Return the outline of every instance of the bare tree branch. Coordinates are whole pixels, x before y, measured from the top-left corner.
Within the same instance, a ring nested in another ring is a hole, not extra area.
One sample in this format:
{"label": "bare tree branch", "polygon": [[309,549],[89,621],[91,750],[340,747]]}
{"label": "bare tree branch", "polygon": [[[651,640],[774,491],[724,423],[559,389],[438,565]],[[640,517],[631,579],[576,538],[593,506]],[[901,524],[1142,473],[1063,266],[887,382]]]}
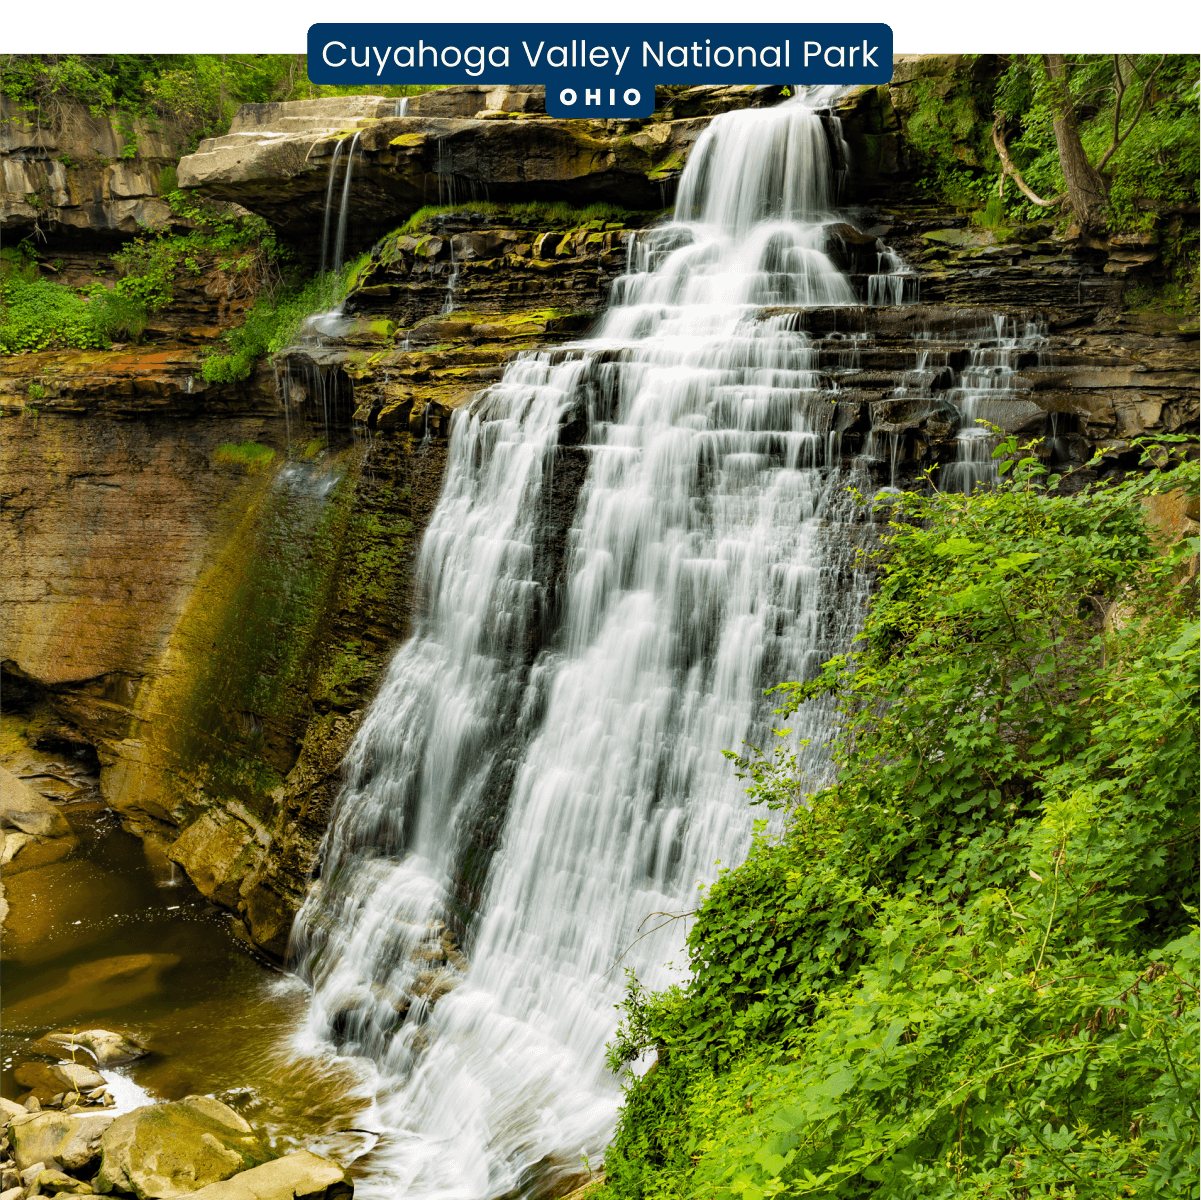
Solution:
{"label": "bare tree branch", "polygon": [[1034,204],[1045,207],[1050,207],[1060,204],[1066,196],[1066,192],[1049,199],[1040,198],[1025,182],[1010,158],[1003,134],[1005,115],[997,111],[992,129],[992,139],[1001,162],[1003,171],[1002,183],[1005,175],[1012,177],[1020,190]]}
{"label": "bare tree branch", "polygon": [[1154,79],[1166,60],[1166,53],[1145,80],[1139,104],[1131,121],[1125,132],[1119,135],[1121,103],[1126,86],[1121,76],[1118,56],[1114,55],[1115,74],[1117,81],[1117,97],[1115,105],[1113,142],[1098,163],[1096,169],[1100,172],[1132,131],[1143,113],[1150,96]]}

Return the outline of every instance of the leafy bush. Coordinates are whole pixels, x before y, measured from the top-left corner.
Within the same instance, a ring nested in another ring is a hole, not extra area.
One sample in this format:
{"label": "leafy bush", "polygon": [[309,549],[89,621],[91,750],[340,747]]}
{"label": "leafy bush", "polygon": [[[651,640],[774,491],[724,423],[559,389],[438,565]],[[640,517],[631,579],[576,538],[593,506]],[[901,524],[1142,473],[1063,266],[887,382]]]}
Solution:
{"label": "leafy bush", "polygon": [[226,332],[223,337],[229,348],[229,353],[212,354],[204,360],[201,372],[204,379],[214,383],[233,382],[248,377],[257,362],[266,355],[280,351],[294,341],[310,316],[334,308],[346,295],[369,260],[370,255],[364,254],[344,267],[336,277],[332,272],[313,277],[301,284],[260,296],[248,313],[242,325]]}
{"label": "leafy bush", "polygon": [[261,217],[230,218],[219,207],[176,190],[167,197],[177,215],[199,227],[184,234],[145,231],[111,256],[121,276],[110,290],[98,284],[79,292],[39,275],[36,250],[26,242],[4,251],[4,325],[0,349],[5,354],[55,348],[106,348],[114,338],[140,339],[151,314],[171,304],[180,271],[198,275],[210,266],[242,276],[250,288],[270,293],[282,284],[281,266],[287,261],[269,225]]}
{"label": "leafy bush", "polygon": [[896,501],[879,560],[884,576],[856,653],[831,661],[816,682],[784,686],[782,717],[825,692],[837,697],[842,723],[834,751],[837,782],[807,798],[788,751],[736,756],[754,799],[788,812],[780,837],[760,830],[749,859],[710,888],[689,938],[693,980],[656,996],[632,983],[611,1066],[654,1049],[658,1061],[643,1081],[632,1080],[607,1165],[609,1198],[801,1196],[871,1200],[949,1200],[955,1198],[1198,1196],[1197,661],[1196,581],[1184,572],[1199,540],[1163,547],[1145,524],[1142,505],[1164,491],[1198,495],[1195,460],[1067,497],[1010,438],[1000,449],[1011,478],[992,494],[906,496]]}
{"label": "leafy bush", "polygon": [[45,279],[30,280],[15,274],[6,276],[0,286],[2,317],[0,324],[0,353],[10,354],[69,347],[100,349],[107,348],[110,339],[97,324],[92,306],[86,299],[70,289]]}
{"label": "leafy bush", "polygon": [[100,288],[93,291],[88,307],[89,322],[106,344],[114,340],[140,340],[148,320],[148,312],[146,304],[134,296],[120,290],[109,291]]}
{"label": "leafy bush", "polygon": [[277,284],[284,255],[271,227],[262,217],[228,217],[219,206],[176,189],[165,196],[175,214],[198,227],[184,234],[145,231],[111,256],[121,275],[115,290],[138,299],[152,312],[167,306],[173,300],[176,277],[181,270],[197,275],[203,273],[201,258],[215,256],[218,269],[242,275],[253,288],[269,288]]}

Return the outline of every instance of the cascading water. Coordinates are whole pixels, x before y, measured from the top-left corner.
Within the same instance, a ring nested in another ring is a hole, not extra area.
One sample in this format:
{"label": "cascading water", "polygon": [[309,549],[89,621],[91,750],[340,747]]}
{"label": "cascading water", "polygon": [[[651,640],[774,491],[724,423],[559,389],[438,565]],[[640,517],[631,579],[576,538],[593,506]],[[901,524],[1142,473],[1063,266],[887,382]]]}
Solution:
{"label": "cascading water", "polygon": [[[791,314],[764,315],[764,306],[857,304],[851,285],[825,253],[834,200],[828,122],[803,102],[718,116],[697,144],[681,182],[676,221],[640,239],[595,338],[523,357],[454,419],[446,484],[422,546],[420,625],[398,655],[354,742],[316,883],[296,925],[295,962],[314,990],[303,1046],[314,1053],[331,1042],[376,1064],[377,1104],[360,1121],[384,1132],[355,1185],[359,1196],[434,1196],[467,1200],[539,1192],[599,1161],[612,1130],[621,1090],[603,1063],[627,966],[652,988],[678,981],[685,923],[646,918],[691,909],[698,885],[747,853],[754,815],[720,750],[770,739],[769,684],[805,677],[851,641],[867,586],[849,570],[856,544],[828,388],[816,371],[816,351]],[[586,424],[586,468],[566,546],[547,543],[547,507],[563,431]],[[793,738],[810,785],[822,779],[828,717],[812,704],[794,722]]]}
{"label": "cascading water", "polygon": [[978,487],[995,485],[998,477],[997,463],[991,456],[998,439],[981,421],[994,423],[1004,415],[1005,407],[1019,397],[1015,387],[1018,361],[1022,355],[1037,355],[1046,341],[1046,325],[1037,321],[1027,321],[1020,330],[1012,319],[994,313],[991,328],[983,329],[970,350],[969,359],[949,397],[960,411],[961,423],[956,439],[957,459],[943,470],[941,481],[942,490],[970,493]]}
{"label": "cascading water", "polygon": [[[334,193],[338,165],[346,138],[340,139],[336,146],[332,157],[326,193],[323,227],[320,277],[323,282],[323,302],[329,304],[335,288],[339,285],[344,261],[353,169],[361,131],[357,131],[351,136],[346,158],[332,257],[329,252],[330,230],[334,208]],[[319,346],[324,337],[336,336],[342,330],[342,303],[338,302],[325,311],[317,312],[307,318],[301,337],[315,341]]]}

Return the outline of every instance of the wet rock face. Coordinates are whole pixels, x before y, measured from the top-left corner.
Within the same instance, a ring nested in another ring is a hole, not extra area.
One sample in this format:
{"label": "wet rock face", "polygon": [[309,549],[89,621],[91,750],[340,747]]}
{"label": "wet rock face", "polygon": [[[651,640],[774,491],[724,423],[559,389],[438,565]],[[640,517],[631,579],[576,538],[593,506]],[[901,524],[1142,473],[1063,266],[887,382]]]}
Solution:
{"label": "wet rock face", "polygon": [[[1019,323],[1043,322],[1047,334],[1038,348],[1016,356],[1015,373],[989,404],[986,418],[1006,431],[1039,443],[1038,453],[1061,468],[1074,468],[1076,485],[1098,476],[1081,468],[1098,450],[1105,456],[1100,472],[1136,466],[1139,455],[1130,449],[1130,440],[1144,435],[1194,431],[1199,417],[1196,334],[1179,331],[1169,319],[1084,315],[1075,310],[1021,310],[1008,314]],[[926,467],[956,461],[956,436],[964,421],[954,399],[973,346],[990,345],[987,310],[918,304],[890,308],[765,310],[772,317],[791,311],[819,349],[817,367],[835,389],[830,395],[829,428],[838,432],[843,456],[867,455],[869,468],[882,485],[899,469],[905,478]]]}

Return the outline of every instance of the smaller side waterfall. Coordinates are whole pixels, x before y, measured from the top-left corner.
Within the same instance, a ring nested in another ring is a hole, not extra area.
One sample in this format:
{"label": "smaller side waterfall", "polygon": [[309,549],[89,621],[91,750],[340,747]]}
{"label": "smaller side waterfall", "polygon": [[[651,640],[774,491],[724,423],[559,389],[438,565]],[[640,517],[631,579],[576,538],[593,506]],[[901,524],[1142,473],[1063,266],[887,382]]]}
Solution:
{"label": "smaller side waterfall", "polygon": [[892,306],[915,302],[918,298],[919,277],[902,258],[882,242],[877,242],[877,271],[869,277],[867,283],[867,303],[872,306]]}
{"label": "smaller side waterfall", "polygon": [[956,438],[957,460],[943,470],[941,482],[944,490],[969,494],[979,487],[993,486],[998,480],[997,462],[991,457],[999,439],[981,422],[1000,423],[1014,404],[1022,399],[1016,387],[1018,363],[1023,355],[1037,358],[1046,342],[1047,326],[1042,322],[1028,321],[1019,329],[1015,320],[994,313],[991,328],[982,331],[983,336],[971,348],[968,361],[949,396],[960,412],[961,424]]}
{"label": "smaller side waterfall", "polygon": [[337,230],[334,259],[332,269],[336,276],[341,270],[344,259],[346,232],[351,184],[356,151],[361,134],[359,130],[353,135],[348,153]]}
{"label": "smaller side waterfall", "polygon": [[312,314],[305,323],[300,339],[321,347],[323,337],[336,337],[342,329],[342,303],[336,300],[340,276],[344,266],[353,172],[361,131],[356,131],[350,138],[335,230],[332,256],[330,252],[330,229],[333,222],[335,184],[338,168],[346,138],[339,140],[332,157],[326,195],[323,228],[319,302],[330,307]]}
{"label": "smaller side waterfall", "polygon": [[326,193],[323,223],[321,263],[320,270],[322,277],[326,273],[328,262],[328,254],[329,238],[335,182],[337,175],[337,170],[345,139],[340,139],[335,148],[331,161]]}

